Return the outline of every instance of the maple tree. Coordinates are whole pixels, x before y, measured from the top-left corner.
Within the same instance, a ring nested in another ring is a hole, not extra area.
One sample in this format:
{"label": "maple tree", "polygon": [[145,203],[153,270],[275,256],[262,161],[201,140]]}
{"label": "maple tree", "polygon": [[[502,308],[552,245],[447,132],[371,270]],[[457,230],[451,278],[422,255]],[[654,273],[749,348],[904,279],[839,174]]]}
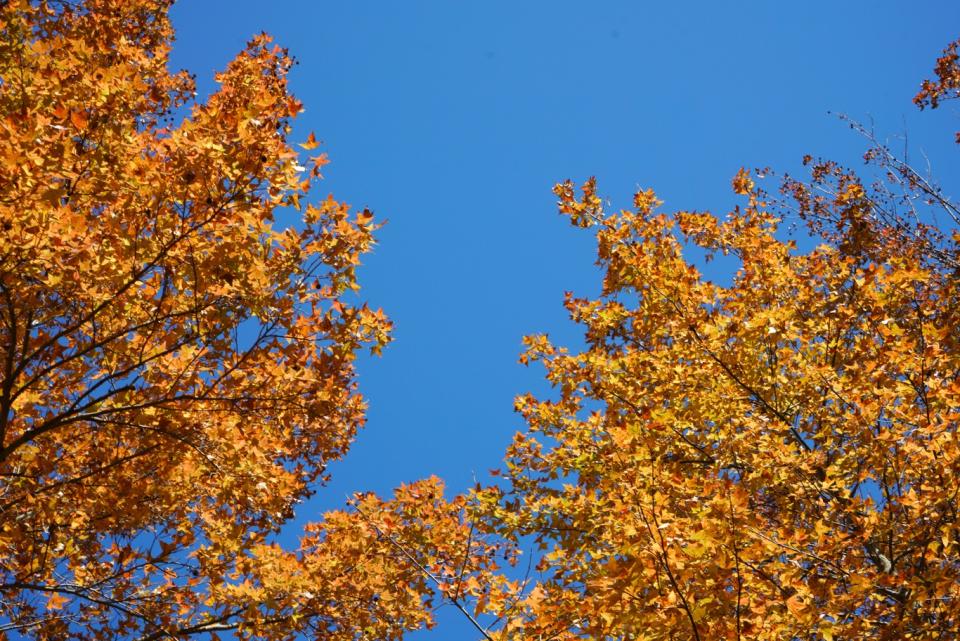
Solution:
{"label": "maple tree", "polygon": [[[381,312],[356,302],[358,257],[370,249],[377,225],[367,210],[356,214],[330,197],[314,205],[303,201],[326,159],[320,154],[303,167],[288,137],[301,104],[288,93],[286,78],[293,60],[265,35],[258,36],[216,77],[218,89],[204,101],[196,100],[191,76],[166,69],[172,36],[167,0],[90,0],[84,3],[14,0],[0,5],[0,435],[0,632],[41,639],[177,639],[217,633],[270,639],[312,634],[330,639],[393,638],[430,622],[430,586],[419,568],[454,561],[461,577],[489,563],[489,548],[472,538],[462,517],[463,500],[441,501],[442,485],[433,479],[399,489],[392,502],[359,496],[356,510],[335,512],[307,528],[296,551],[277,546],[275,536],[297,504],[325,480],[326,465],[344,455],[364,417],[364,402],[355,387],[353,360],[362,347],[377,352],[389,339],[390,323]],[[397,535],[425,550],[414,566],[399,548]],[[312,133],[302,149],[318,146]]]}
{"label": "maple tree", "polygon": [[[524,597],[487,608],[506,618],[495,639],[952,639],[960,637],[960,336],[960,233],[939,231],[932,221],[960,226],[960,211],[934,184],[877,143],[866,155],[880,179],[873,185],[834,163],[806,158],[812,173],[807,182],[786,178],[780,193],[766,193],[745,169],[736,174],[732,187],[746,202],[723,218],[702,212],[662,213],[652,190],[637,191],[633,209],[607,215],[592,178],[578,191],[570,181],[556,186],[561,211],[578,227],[595,227],[603,282],[599,299],[566,298],[570,316],[585,327],[586,348],[572,352],[540,336],[528,337],[524,362],[541,362],[557,398],[518,397],[516,405],[530,427],[508,449],[503,486],[480,489],[475,495],[485,530],[542,550],[534,578],[512,584]],[[922,106],[958,96],[960,87],[955,42],[915,100]],[[710,281],[691,254],[734,257],[738,267],[727,284]],[[804,224],[805,233],[789,233],[792,224]]]}
{"label": "maple tree", "polygon": [[[356,302],[358,258],[373,245],[374,218],[330,199],[306,203],[326,158],[318,154],[304,167],[288,136],[301,106],[287,91],[288,54],[260,35],[218,75],[218,91],[198,102],[191,77],[166,69],[172,35],[167,0],[10,1],[0,4],[0,579],[0,633],[43,639],[181,639],[190,637],[388,639],[432,623],[431,605],[439,598],[455,604],[488,639],[644,638],[649,639],[949,639],[960,629],[960,534],[956,474],[960,472],[957,237],[930,224],[937,212],[960,226],[960,211],[936,186],[877,143],[867,155],[884,180],[872,185],[830,161],[813,161],[810,181],[785,180],[780,196],[765,193],[745,170],[732,183],[747,203],[723,219],[699,212],[658,213],[653,191],[637,192],[633,210],[606,215],[592,179],[577,194],[572,182],[557,186],[561,209],[577,226],[596,227],[604,282],[598,300],[567,297],[567,309],[586,329],[586,348],[577,354],[530,336],[524,361],[543,363],[559,398],[520,397],[516,406],[531,426],[508,450],[503,484],[444,501],[442,482],[433,478],[399,488],[390,501],[367,494],[305,529],[296,550],[280,546],[275,535],[351,444],[365,412],[352,367],[359,349],[379,350],[390,338],[383,313]],[[960,93],[956,42],[945,51],[915,101],[931,108]],[[683,252],[691,246],[737,258],[740,268],[728,286],[710,282]],[[529,539],[543,549],[534,573],[521,580],[500,573],[496,558],[512,563]],[[805,222],[810,237],[786,238],[783,219]],[[497,617],[489,631],[478,622],[485,614]],[[316,149],[313,135],[299,148]]]}

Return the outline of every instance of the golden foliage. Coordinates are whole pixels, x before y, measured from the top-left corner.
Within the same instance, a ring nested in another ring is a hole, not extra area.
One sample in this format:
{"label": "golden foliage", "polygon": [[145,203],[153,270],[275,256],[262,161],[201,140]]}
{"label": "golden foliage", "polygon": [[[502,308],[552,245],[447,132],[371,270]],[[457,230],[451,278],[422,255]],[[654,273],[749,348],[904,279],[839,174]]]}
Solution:
{"label": "golden foliage", "polygon": [[[830,162],[812,162],[810,182],[784,181],[782,199],[769,197],[743,169],[733,178],[733,190],[748,201],[724,217],[690,212],[660,213],[652,191],[638,191],[634,210],[606,215],[592,177],[578,200],[571,181],[556,186],[560,209],[574,225],[595,227],[604,284],[599,299],[566,298],[567,311],[585,330],[586,348],[576,353],[554,345],[544,336],[528,337],[523,362],[541,362],[558,395],[550,400],[521,396],[515,405],[530,427],[516,436],[506,459],[505,485],[477,491],[488,529],[518,543],[532,538],[542,550],[536,579],[513,609],[504,610],[503,639],[956,639],[960,628],[960,345],[956,328],[960,322],[960,247],[928,222],[935,217],[960,223],[956,208],[938,189],[879,145],[867,158],[882,169],[888,183],[867,188],[857,175]],[[692,256],[723,254],[737,259],[730,283],[711,282],[702,273]],[[924,93],[935,106],[938,91],[954,90],[955,43],[938,65],[942,82]],[[809,235],[790,233],[782,218],[806,223]]]}
{"label": "golden foliage", "polygon": [[[922,109],[927,106],[935,109],[942,100],[954,99],[960,96],[960,55],[958,51],[960,39],[951,43],[944,49],[943,54],[937,61],[934,71],[937,76],[937,80],[924,80],[921,89],[914,98],[914,102]],[[958,132],[956,140],[960,144],[960,132]]]}
{"label": "golden foliage", "polygon": [[[325,523],[310,527],[298,552],[279,549],[272,538],[323,478],[326,465],[344,455],[364,418],[364,402],[355,389],[353,359],[361,347],[377,351],[387,342],[390,324],[381,311],[351,303],[360,256],[371,248],[377,224],[366,210],[356,215],[330,197],[315,205],[300,204],[327,158],[317,155],[307,176],[287,138],[301,105],[286,90],[290,57],[259,35],[217,76],[218,88],[204,103],[194,101],[191,77],[166,71],[171,32],[165,0],[91,0],[79,6],[68,2],[3,2],[0,11],[0,401],[0,612],[2,628],[40,639],[182,638],[209,632],[270,639],[311,632],[330,639],[391,638],[429,622],[422,577],[358,512],[332,514]],[[467,549],[456,503],[447,505],[445,539],[430,547]],[[408,497],[377,509],[414,511]],[[421,527],[436,515],[417,512]],[[312,134],[303,148],[318,144]]]}

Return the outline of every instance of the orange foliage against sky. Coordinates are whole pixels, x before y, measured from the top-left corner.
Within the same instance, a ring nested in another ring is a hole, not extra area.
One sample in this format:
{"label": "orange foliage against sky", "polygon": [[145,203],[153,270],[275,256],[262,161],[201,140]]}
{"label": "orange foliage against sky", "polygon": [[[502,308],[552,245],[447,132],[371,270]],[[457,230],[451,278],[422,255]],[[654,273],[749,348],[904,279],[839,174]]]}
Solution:
{"label": "orange foliage against sky", "polygon": [[[501,631],[515,639],[956,639],[960,633],[960,385],[960,236],[945,234],[931,223],[960,226],[960,211],[933,183],[876,142],[865,157],[882,179],[872,185],[832,162],[810,160],[810,181],[784,180],[779,194],[768,194],[757,185],[767,171],[739,171],[731,185],[745,202],[723,217],[704,212],[661,212],[653,190],[638,190],[632,210],[606,214],[592,178],[578,191],[570,181],[556,186],[561,211],[577,226],[595,227],[603,288],[599,299],[568,297],[567,310],[586,332],[587,349],[571,352],[541,336],[530,336],[524,360],[542,363],[560,396],[546,400],[523,395],[516,406],[530,426],[509,448],[504,473],[508,485],[478,491],[491,530],[519,541],[531,536],[545,551],[527,595]],[[938,81],[924,83],[919,104],[958,96],[956,42],[937,64]],[[735,257],[739,267],[728,286],[711,282],[685,252]]]}
{"label": "orange foliage against sky", "polygon": [[[259,35],[217,76],[218,90],[198,102],[191,77],[166,68],[172,34],[166,0],[90,0],[84,3],[11,0],[0,9],[0,634],[41,639],[323,638],[392,639],[433,623],[433,606],[450,602],[487,639],[952,639],[960,628],[960,484],[959,238],[932,223],[960,227],[960,210],[926,177],[875,141],[866,157],[881,179],[873,184],[834,163],[810,159],[810,180],[785,179],[777,194],[761,189],[762,172],[740,171],[731,184],[743,203],[724,217],[701,212],[662,213],[653,190],[638,190],[633,209],[607,214],[595,181],[557,185],[561,211],[577,226],[596,230],[603,289],[596,299],[567,296],[566,309],[586,333],[586,348],[570,351],[541,336],[528,337],[523,361],[543,364],[557,397],[520,396],[515,406],[530,426],[507,451],[501,481],[447,501],[436,477],[400,487],[389,501],[366,493],[304,529],[297,545],[284,547],[276,536],[299,504],[326,481],[327,466],[345,455],[364,419],[365,404],[356,388],[354,362],[360,349],[378,353],[391,337],[385,314],[358,301],[357,267],[379,225],[370,213],[310,195],[326,161],[313,134],[297,145],[288,138],[302,106],[288,91],[289,54]],[[959,94],[956,43],[949,46],[915,101],[932,107]],[[712,283],[686,254],[692,248],[739,261],[730,284]],[[532,540],[536,551],[526,576],[504,570]]]}
{"label": "orange foliage against sky", "polygon": [[[291,58],[265,36],[257,37],[216,77],[220,88],[203,103],[194,101],[191,77],[166,69],[171,32],[165,0],[100,0],[83,3],[6,2],[0,10],[0,366],[0,628],[39,638],[175,638],[215,631],[284,639],[297,631],[322,630],[325,638],[390,637],[427,620],[420,572],[383,551],[390,546],[358,512],[330,516],[324,525],[309,526],[299,550],[280,550],[271,538],[324,477],[327,464],[343,456],[364,419],[365,403],[355,389],[353,361],[359,348],[378,350],[388,341],[390,324],[382,312],[356,303],[355,268],[378,226],[366,210],[355,214],[331,198],[304,202],[325,156],[300,161],[300,151],[317,147],[314,136],[295,148],[287,140],[291,121],[303,107],[286,89]],[[447,528],[440,548],[467,535]],[[401,492],[397,510],[413,500]]]}

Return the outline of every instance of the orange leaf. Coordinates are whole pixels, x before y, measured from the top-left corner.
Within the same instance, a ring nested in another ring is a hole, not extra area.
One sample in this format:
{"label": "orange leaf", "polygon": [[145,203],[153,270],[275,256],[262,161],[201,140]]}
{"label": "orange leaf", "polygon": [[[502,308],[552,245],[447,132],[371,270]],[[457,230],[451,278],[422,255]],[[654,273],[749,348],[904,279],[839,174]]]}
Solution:
{"label": "orange leaf", "polygon": [[87,116],[85,112],[81,111],[70,111],[70,117],[71,123],[79,130],[83,131],[87,128],[89,121]]}
{"label": "orange leaf", "polygon": [[311,150],[317,147],[319,144],[315,137],[315,133],[311,132],[308,137],[307,141],[298,145],[305,150]]}

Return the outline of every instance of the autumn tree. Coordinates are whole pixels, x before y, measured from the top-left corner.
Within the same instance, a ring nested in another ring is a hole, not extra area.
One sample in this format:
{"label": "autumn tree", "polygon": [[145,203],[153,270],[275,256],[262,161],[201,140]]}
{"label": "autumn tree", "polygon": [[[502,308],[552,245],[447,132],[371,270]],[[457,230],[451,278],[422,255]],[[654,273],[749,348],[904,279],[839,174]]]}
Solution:
{"label": "autumn tree", "polygon": [[[878,143],[866,155],[881,180],[876,185],[831,162],[806,159],[812,171],[808,181],[784,180],[782,192],[767,193],[742,169],[732,183],[744,203],[724,217],[698,212],[661,213],[653,191],[639,190],[632,209],[607,215],[592,178],[578,191],[570,181],[557,186],[561,210],[576,226],[596,228],[603,293],[596,299],[566,298],[568,313],[585,328],[586,348],[572,352],[540,336],[528,337],[524,361],[543,363],[556,398],[519,397],[516,407],[530,425],[507,452],[504,485],[477,492],[489,528],[517,542],[534,541],[544,552],[520,603],[506,604],[500,639],[807,639],[955,639],[960,637],[960,384],[960,233],[932,226],[934,219],[960,229],[960,211],[935,185]],[[916,102],[933,106],[960,91],[955,42],[938,62],[936,80],[926,82]],[[712,282],[691,250],[738,261],[730,283]]]}
{"label": "autumn tree", "polygon": [[[299,550],[282,549],[273,536],[322,480],[328,464],[344,455],[364,417],[364,402],[355,387],[353,361],[361,347],[377,351],[388,339],[389,323],[381,312],[355,302],[355,268],[373,243],[374,222],[369,211],[354,214],[331,197],[309,205],[305,199],[325,160],[322,154],[302,163],[287,136],[302,105],[288,93],[286,78],[292,59],[265,36],[256,37],[217,77],[218,89],[204,101],[197,101],[191,76],[167,71],[171,35],[167,0],[12,1],[0,3],[0,615],[0,633],[43,639],[180,639],[212,633],[277,640],[304,634],[330,639],[391,638],[430,622],[428,579],[398,550],[398,536],[433,556],[418,555],[422,564],[455,563],[462,575],[490,556],[460,520],[463,500],[443,504],[437,480],[401,488],[392,503],[361,496],[354,511],[335,513],[305,531]],[[300,148],[317,147],[312,135]]]}
{"label": "autumn tree", "polygon": [[[356,264],[373,243],[374,218],[332,200],[309,201],[324,156],[304,160],[287,138],[300,105],[287,91],[288,54],[260,35],[217,76],[218,90],[198,102],[190,76],[166,68],[171,38],[167,0],[9,1],[0,4],[0,580],[0,634],[41,639],[185,639],[190,637],[392,639],[431,622],[431,599],[445,598],[469,616],[498,615],[487,638],[544,639],[951,639],[960,627],[959,486],[958,236],[929,224],[937,213],[960,226],[957,208],[928,180],[877,143],[867,156],[885,179],[875,186],[834,163],[812,160],[808,182],[784,181],[782,194],[767,194],[742,170],[732,184],[746,202],[723,219],[706,213],[658,213],[654,192],[640,190],[630,211],[606,215],[592,179],[579,196],[571,182],[557,186],[561,209],[578,226],[596,228],[604,288],[598,300],[567,298],[569,312],[586,330],[587,347],[577,354],[530,336],[525,360],[542,362],[560,395],[551,401],[522,396],[516,406],[531,426],[507,453],[505,484],[446,502],[435,478],[399,488],[389,502],[367,494],[305,529],[297,549],[284,549],[275,536],[297,504],[324,482],[326,466],[345,454],[364,417],[352,366],[358,349],[378,350],[389,338],[384,314],[356,302]],[[958,94],[957,44],[947,49],[916,101],[932,107]],[[532,540],[545,551],[525,581],[498,575],[495,555]],[[728,285],[711,282],[684,252],[690,246],[737,258],[739,270]],[[807,234],[790,239],[786,223],[806,223]]]}

